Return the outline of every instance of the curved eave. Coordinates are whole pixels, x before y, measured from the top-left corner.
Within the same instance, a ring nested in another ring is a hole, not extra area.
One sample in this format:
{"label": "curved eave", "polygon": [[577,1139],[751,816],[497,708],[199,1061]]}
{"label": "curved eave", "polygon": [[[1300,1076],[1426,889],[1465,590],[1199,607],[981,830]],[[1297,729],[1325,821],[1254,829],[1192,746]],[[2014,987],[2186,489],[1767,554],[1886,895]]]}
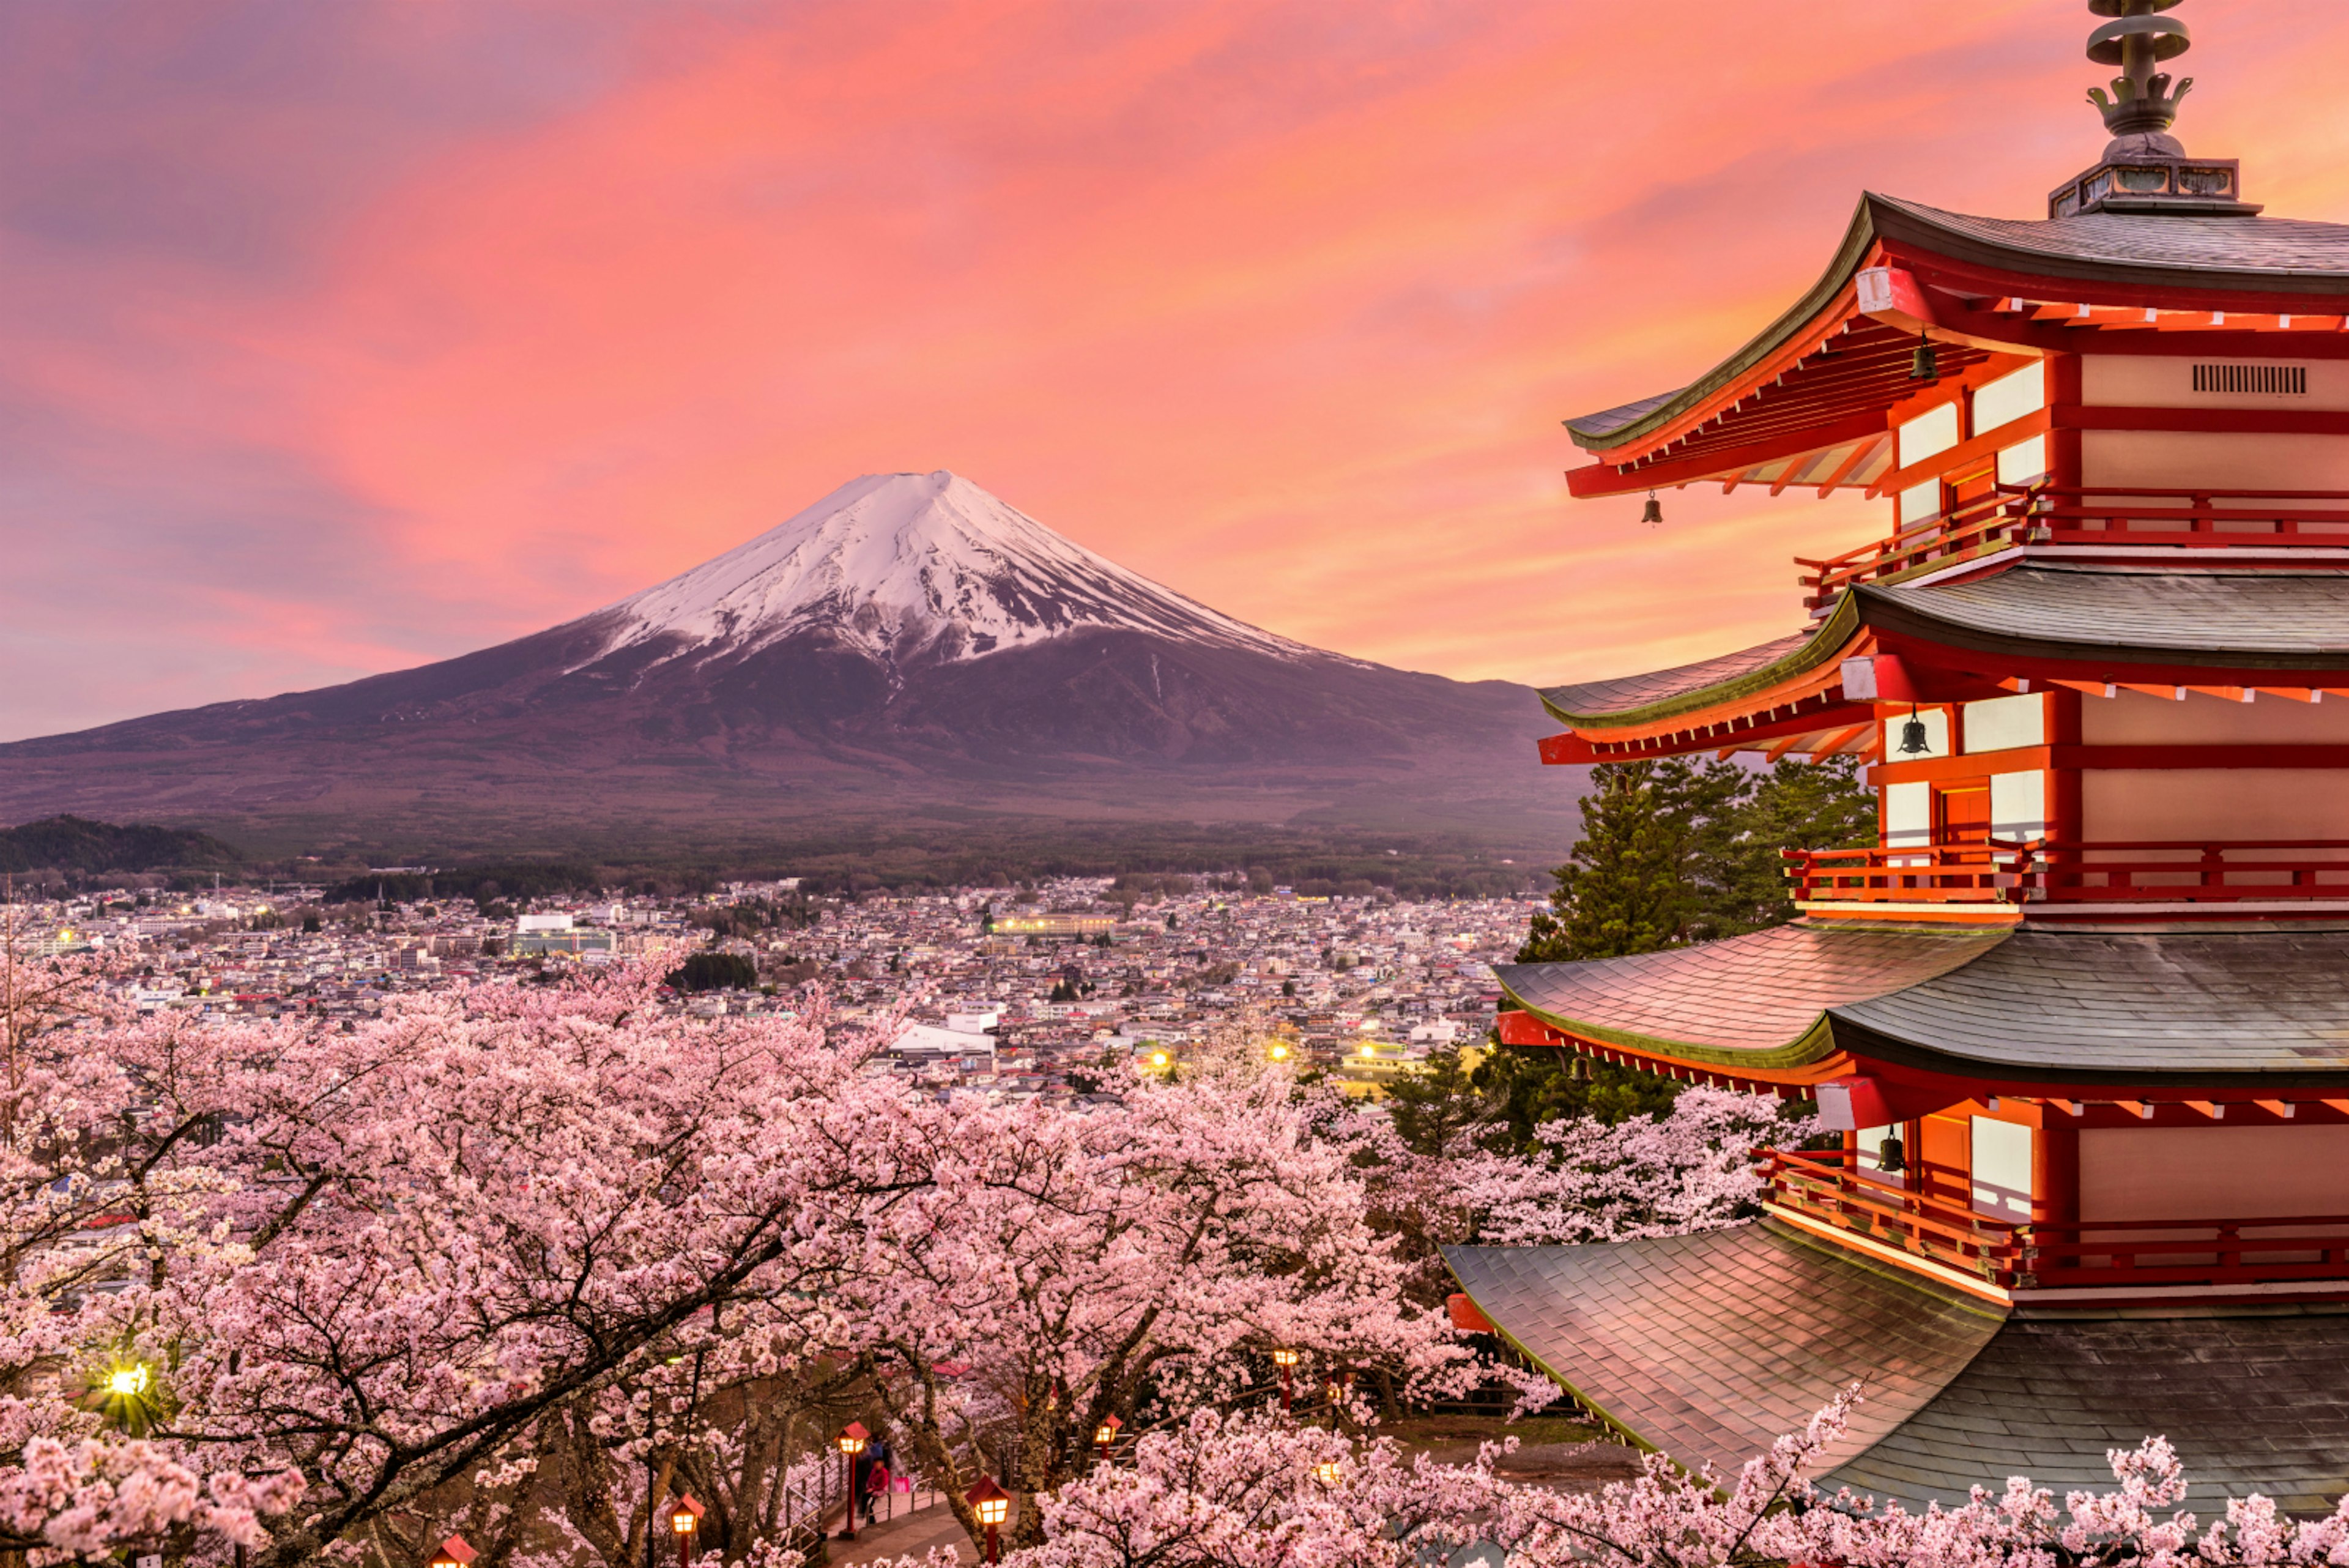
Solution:
{"label": "curved eave", "polygon": [[1989,1060],[1925,1045],[1838,1015],[1841,1009],[1824,1009],[1807,1030],[1778,1047],[1763,1049],[1724,1047],[1631,1032],[1570,1017],[1530,1003],[1504,982],[1503,992],[1514,1005],[1555,1031],[1597,1046],[1629,1052],[1666,1062],[1803,1088],[1859,1064],[1873,1063],[1946,1080],[1996,1085],[2027,1085],[2054,1091],[2239,1090],[2338,1092],[2349,1080],[2349,1067],[2327,1071],[2307,1068],[2216,1071],[2167,1070],[2147,1066],[2107,1070]]}
{"label": "curved eave", "polygon": [[[1726,359],[1677,392],[1564,421],[1571,439],[1584,450],[1632,461],[1651,437],[1686,419],[1738,385],[1830,311],[1878,243],[1889,243],[1982,271],[2099,286],[2100,290],[2206,299],[2213,308],[2240,308],[2239,299],[2328,296],[2336,304],[2349,298],[2349,277],[2336,271],[2284,267],[2260,268],[2119,262],[2005,242],[1951,226],[1899,200],[1868,192],[1862,198],[1829,266],[1797,302]],[[1640,410],[1632,417],[1609,426],[1599,422],[1629,408]],[[2252,224],[2254,219],[2222,219],[2215,222]]]}
{"label": "curved eave", "polygon": [[1872,208],[1878,198],[1865,193],[1831,264],[1812,288],[1766,328],[1712,370],[1630,421],[1607,430],[1588,428],[1597,415],[1565,421],[1567,430],[1577,445],[1598,453],[1635,446],[1645,437],[1673,423],[1735,383],[1773,355],[1823,313],[1849,284],[1877,239]]}
{"label": "curved eave", "polygon": [[[1733,1048],[1666,1039],[1568,1018],[1529,1002],[1502,981],[1503,993],[1519,1009],[1554,1030],[1594,1044],[1667,1060],[1715,1068],[1738,1075],[1795,1075],[1800,1069],[1826,1062],[1837,1053],[1824,1011],[1807,1030],[1778,1047],[1765,1049]],[[1813,1081],[1818,1075],[1786,1077],[1788,1083]]]}
{"label": "curved eave", "polygon": [[1861,629],[1857,602],[1848,591],[1804,645],[1774,662],[1739,677],[1670,696],[1638,707],[1600,713],[1578,713],[1553,700],[1559,687],[1539,692],[1545,710],[1558,721],[1580,732],[1634,730],[1718,708],[1754,705],[1754,701],[1814,674],[1831,662],[1839,664]]}

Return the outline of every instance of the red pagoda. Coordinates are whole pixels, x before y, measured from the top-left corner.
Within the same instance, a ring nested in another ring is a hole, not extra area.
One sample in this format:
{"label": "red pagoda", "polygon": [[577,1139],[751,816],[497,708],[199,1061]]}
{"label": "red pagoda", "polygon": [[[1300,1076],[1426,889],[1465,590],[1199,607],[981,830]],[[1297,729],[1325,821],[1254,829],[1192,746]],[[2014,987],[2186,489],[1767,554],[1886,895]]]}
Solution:
{"label": "red pagoda", "polygon": [[2349,226],[2262,216],[2231,161],[2190,156],[2168,132],[2189,87],[2164,68],[2189,45],[2174,0],[2096,0],[2089,56],[2121,73],[2095,99],[2113,140],[2034,220],[1971,217],[1868,194],[1823,277],[1767,329],[1688,387],[1568,422],[1589,461],[1568,474],[1577,497],[1634,497],[1696,483],[1868,493],[1890,513],[1879,543],[1799,566],[1806,624],[1780,639],[1682,668],[1545,691],[1564,732],[1542,743],[1547,762],[1585,763],[1697,754],[1865,758],[1881,810],[1874,846],[1789,857],[1799,920],[1744,937],[1617,960],[1506,967],[1502,1037],[1709,1084],[1816,1099],[1842,1150],[1770,1154],[1764,1219],[1703,1235],[1582,1247],[1454,1250],[1448,1260],[1478,1310],[1622,1436],[1687,1462],[1737,1463],[1856,1380],[1869,1395],[1828,1480],[1916,1504],[2023,1472],[2050,1486],[2110,1484],[2106,1450],[2165,1433],[2209,1492],[2262,1491],[2293,1508],[2325,1508],[2349,1486]]}

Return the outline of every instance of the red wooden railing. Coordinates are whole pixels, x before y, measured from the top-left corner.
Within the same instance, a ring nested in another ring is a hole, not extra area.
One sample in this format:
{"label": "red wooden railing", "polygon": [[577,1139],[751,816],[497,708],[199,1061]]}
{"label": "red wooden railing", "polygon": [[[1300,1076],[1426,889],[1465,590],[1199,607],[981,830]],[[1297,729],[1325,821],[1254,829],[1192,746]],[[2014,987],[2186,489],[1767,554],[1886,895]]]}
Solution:
{"label": "red wooden railing", "polygon": [[2025,851],[1977,845],[1898,848],[1867,847],[1845,849],[1783,851],[1791,898],[1797,902],[2014,902]]}
{"label": "red wooden railing", "polygon": [[1982,845],[1783,851],[1791,898],[1799,902],[2114,902],[2179,900],[2199,902],[2306,898],[2349,899],[2349,840],[2102,841],[2023,845],[1992,841]]}
{"label": "red wooden railing", "polygon": [[1922,1195],[1853,1169],[1853,1157],[1841,1151],[1799,1152],[1771,1150],[1761,1156],[1773,1205],[1819,1222],[1965,1272],[2005,1288],[2260,1284],[2297,1281],[2349,1281],[2349,1215],[2233,1219],[2010,1222]]}
{"label": "red wooden railing", "polygon": [[1797,557],[1807,607],[1820,612],[1853,583],[1879,580],[1923,566],[1962,562],[2014,544],[2092,545],[2128,544],[2206,548],[2279,544],[2349,549],[2349,491],[2116,489],[2037,484],[2005,487],[1931,518],[1901,527],[1886,539],[1822,561]]}
{"label": "red wooden railing", "polygon": [[1926,566],[1955,564],[2021,542],[2033,525],[2026,514],[2029,492],[2002,490],[1902,528],[1884,539],[1824,560],[1795,557],[1806,608],[1822,612],[1849,585],[1889,577]]}
{"label": "red wooden railing", "polygon": [[1903,1251],[2011,1286],[2029,1262],[2015,1234],[2017,1227],[1856,1171],[1849,1153],[1767,1150],[1761,1157],[1773,1203],[1838,1229],[1867,1236]]}

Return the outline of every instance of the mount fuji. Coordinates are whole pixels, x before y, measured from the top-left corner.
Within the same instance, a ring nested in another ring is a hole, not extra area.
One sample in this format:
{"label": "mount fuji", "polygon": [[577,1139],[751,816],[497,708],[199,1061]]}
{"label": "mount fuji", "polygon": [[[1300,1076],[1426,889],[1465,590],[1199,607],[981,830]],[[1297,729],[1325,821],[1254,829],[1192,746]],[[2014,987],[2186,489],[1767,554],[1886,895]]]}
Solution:
{"label": "mount fuji", "polygon": [[558,842],[569,828],[609,834],[798,831],[818,824],[950,822],[971,815],[1068,820],[1351,824],[1551,842],[1576,783],[1537,766],[1532,743],[1545,723],[1526,688],[1407,672],[1326,652],[1242,623],[1092,554],[955,473],[866,475],[714,560],[580,618],[480,652],[331,688],[162,714],[0,747],[0,821],[58,814],[289,829],[378,843]]}

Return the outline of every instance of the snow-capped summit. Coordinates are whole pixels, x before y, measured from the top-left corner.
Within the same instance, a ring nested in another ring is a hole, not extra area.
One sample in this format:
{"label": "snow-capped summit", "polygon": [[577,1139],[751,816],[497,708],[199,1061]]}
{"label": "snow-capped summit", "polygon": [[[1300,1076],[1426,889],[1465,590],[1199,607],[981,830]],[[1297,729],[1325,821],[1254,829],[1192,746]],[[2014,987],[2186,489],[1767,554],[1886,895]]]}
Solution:
{"label": "snow-capped summit", "polygon": [[877,657],[963,660],[1081,629],[1110,628],[1246,649],[1287,659],[1324,656],[1189,600],[1086,550],[957,474],[939,472],[864,475],[769,531],[693,569],[586,618],[607,629],[605,655],[652,641],[665,643],[671,658],[708,653],[738,658],[795,634],[822,629]]}

